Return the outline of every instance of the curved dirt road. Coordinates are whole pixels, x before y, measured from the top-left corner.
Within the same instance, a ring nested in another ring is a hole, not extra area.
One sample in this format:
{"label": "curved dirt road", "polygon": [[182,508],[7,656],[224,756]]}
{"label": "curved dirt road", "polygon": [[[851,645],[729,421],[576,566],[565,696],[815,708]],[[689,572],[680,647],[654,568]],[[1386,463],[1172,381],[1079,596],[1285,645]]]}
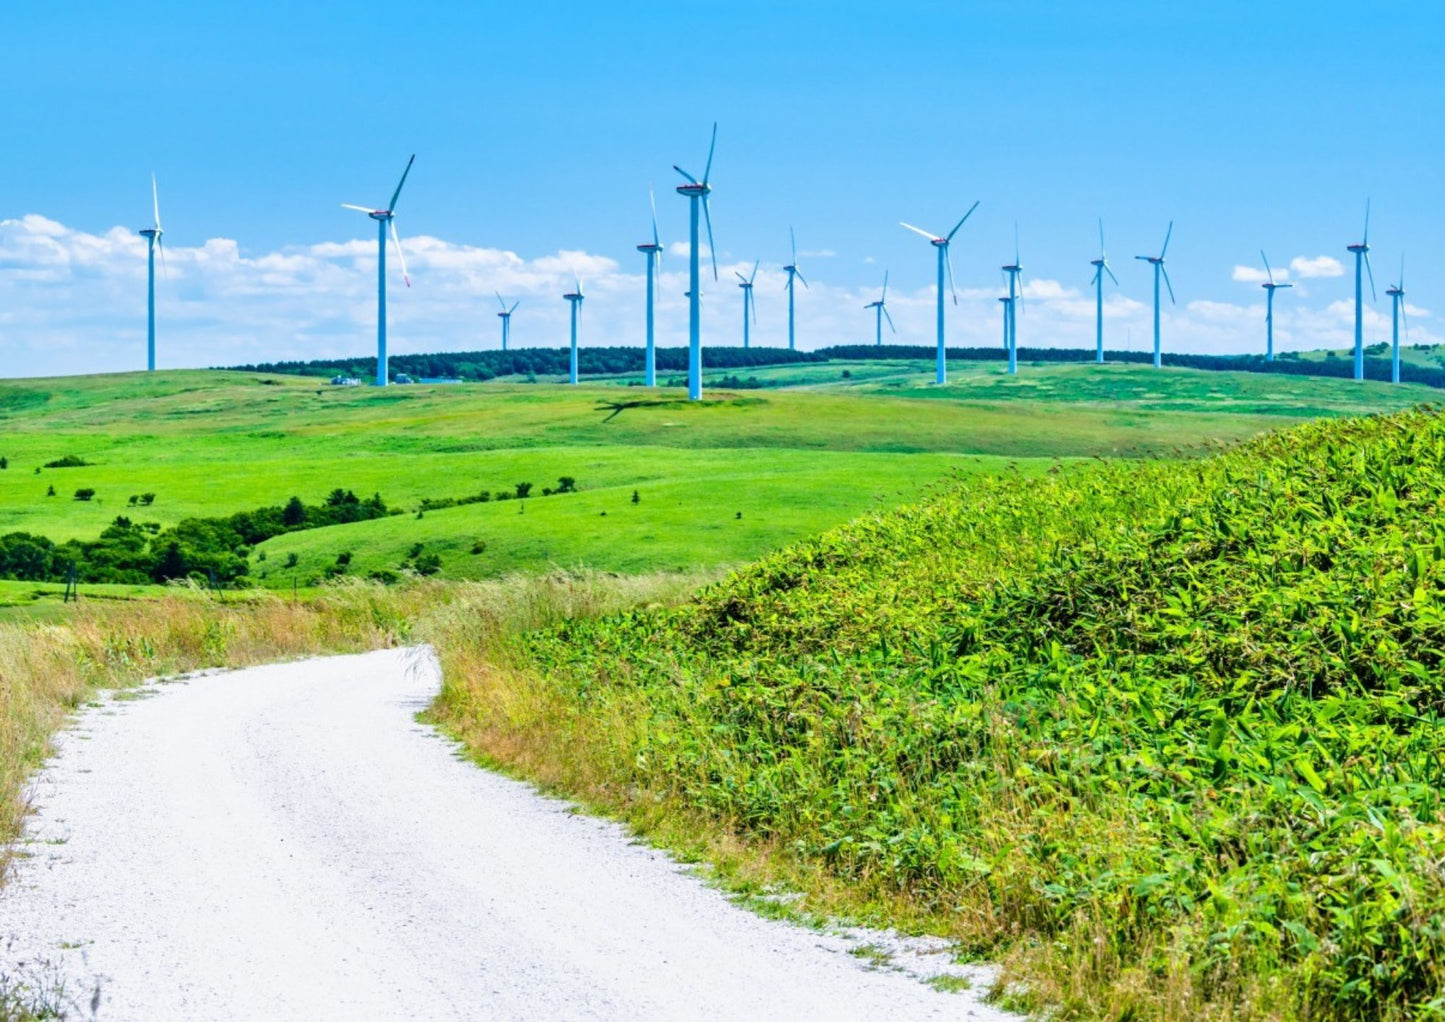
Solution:
{"label": "curved dirt road", "polygon": [[412,719],[438,687],[435,664],[418,650],[385,652],[273,666],[150,686],[146,698],[109,702],[85,712],[32,790],[37,811],[0,903],[0,969],[11,975],[53,971],[86,1018],[97,983],[99,1019],[398,1019],[970,1018],[981,1022],[1013,1018],[979,1003],[977,992],[941,993],[907,973],[962,972],[942,955],[878,951],[877,938],[827,934],[769,921],[738,908],[666,857],[629,841],[620,829],[458,759],[452,746]]}

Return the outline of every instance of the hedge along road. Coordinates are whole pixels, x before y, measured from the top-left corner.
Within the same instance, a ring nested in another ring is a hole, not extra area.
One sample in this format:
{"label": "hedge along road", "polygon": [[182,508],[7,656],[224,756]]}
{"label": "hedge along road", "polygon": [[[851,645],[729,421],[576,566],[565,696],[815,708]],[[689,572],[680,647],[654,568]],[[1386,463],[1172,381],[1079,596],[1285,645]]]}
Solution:
{"label": "hedge along road", "polygon": [[60,982],[77,1015],[88,1016],[93,996],[101,1019],[614,1018],[1014,1018],[980,1003],[985,974],[965,993],[942,993],[919,977],[961,969],[902,941],[892,964],[879,968],[868,937],[817,932],[750,914],[661,854],[631,842],[621,829],[459,759],[452,746],[413,718],[438,690],[438,668],[425,651],[404,650],[290,663],[146,687],[149,698],[112,700],[89,710],[58,740],[60,751],[36,781],[25,848],[0,896],[0,966],[13,978]]}

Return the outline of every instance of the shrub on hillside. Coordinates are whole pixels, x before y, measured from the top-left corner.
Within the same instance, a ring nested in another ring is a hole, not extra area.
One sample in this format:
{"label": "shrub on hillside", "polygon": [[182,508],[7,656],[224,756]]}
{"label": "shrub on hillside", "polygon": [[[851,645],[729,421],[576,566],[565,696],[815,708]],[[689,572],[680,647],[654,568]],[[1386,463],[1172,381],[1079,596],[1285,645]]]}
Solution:
{"label": "shrub on hillside", "polygon": [[44,468],[58,468],[85,467],[90,465],[91,463],[75,455],[65,455],[60,458],[44,463]]}
{"label": "shrub on hillside", "polygon": [[512,724],[485,700],[507,686],[451,687],[442,700],[499,750],[570,747],[582,795],[620,808],[711,817],[730,843],[742,839],[870,905],[897,903],[950,929],[976,954],[1012,953],[1031,1004],[1085,1017],[1396,1019],[1432,1016],[1445,980],[1445,843],[1440,792],[1445,775],[1445,418],[1431,410],[1371,419],[1314,423],[1261,438],[1209,461],[1067,468],[1040,478],[973,481],[901,510],[868,516],[740,571],[680,609],[569,623],[519,639],[517,687],[538,679],[539,715]]}
{"label": "shrub on hillside", "polygon": [[77,489],[74,493],[74,499],[78,501],[89,501],[93,499],[97,491],[93,488],[86,487]]}

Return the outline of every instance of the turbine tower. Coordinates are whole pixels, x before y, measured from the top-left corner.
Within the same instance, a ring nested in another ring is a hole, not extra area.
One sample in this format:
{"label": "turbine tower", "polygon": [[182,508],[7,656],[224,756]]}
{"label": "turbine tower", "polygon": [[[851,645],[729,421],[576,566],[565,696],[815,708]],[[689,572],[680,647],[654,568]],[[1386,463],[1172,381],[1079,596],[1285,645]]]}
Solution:
{"label": "turbine tower", "polygon": [[1268,280],[1261,285],[1267,292],[1267,312],[1266,316],[1267,340],[1266,361],[1274,362],[1273,315],[1273,304],[1276,290],[1282,288],[1290,288],[1294,285],[1287,283],[1276,283],[1273,276],[1271,267],[1263,250],[1261,250],[1261,256],[1266,268]]}
{"label": "turbine tower", "polygon": [[797,255],[794,231],[790,226],[790,239],[792,255],[792,263],[783,267],[788,276],[785,286],[788,292],[788,350],[795,350],[794,279],[801,280],[805,288],[809,286],[797,266]]}
{"label": "turbine tower", "polygon": [[152,179],[153,191],[154,227],[139,230],[140,235],[146,237],[148,242],[148,323],[147,370],[151,372],[156,370],[155,343],[155,263],[156,249],[160,248],[163,267],[164,263],[163,244],[161,240],[163,233],[159,213],[156,179],[153,172]]}
{"label": "turbine tower", "polygon": [[386,209],[373,209],[358,205],[343,203],[342,207],[365,213],[378,223],[378,328],[377,385],[385,387],[388,383],[386,291],[386,241],[389,227],[406,286],[410,286],[399,238],[394,222],[394,210],[415,158],[414,153],[410,158]]}
{"label": "turbine tower", "polygon": [[688,391],[690,400],[700,400],[702,396],[701,369],[699,235],[699,205],[707,226],[708,239],[715,281],[717,277],[717,266],[707,197],[710,193],[710,170],[715,148],[717,126],[715,121],[707,160],[702,181],[698,180],[675,164],[673,168],[689,182],[676,188],[677,192],[690,199],[689,318],[689,358]]}
{"label": "turbine tower", "polygon": [[[1400,383],[1400,326],[1405,319],[1404,298],[1406,293],[1403,285],[1404,277],[1404,259],[1402,255],[1399,282],[1386,289],[1386,293],[1392,301],[1392,383]],[[1408,333],[1408,325],[1406,321],[1405,328]]]}
{"label": "turbine tower", "polygon": [[646,334],[645,357],[645,386],[652,387],[656,386],[655,356],[655,296],[656,280],[660,267],[662,249],[659,238],[654,194],[650,188],[649,193],[652,210],[652,241],[637,246],[638,251],[643,252],[647,261],[646,276]]}
{"label": "turbine tower", "polygon": [[1156,369],[1162,366],[1160,332],[1160,294],[1159,287],[1161,274],[1171,299],[1171,304],[1175,304],[1175,298],[1165,265],[1165,257],[1172,232],[1172,220],[1168,228],[1160,254],[1156,257],[1152,256],[1136,256],[1137,259],[1150,263],[1154,272],[1153,295],[1153,364]]}
{"label": "turbine tower", "polygon": [[1010,354],[1012,360],[1011,345],[1011,332],[1010,315],[1012,300],[1007,296],[1001,296],[997,299],[1001,304],[1003,339],[1004,350]]}
{"label": "turbine tower", "polygon": [[1363,321],[1362,278],[1361,272],[1362,264],[1369,276],[1372,300],[1376,299],[1375,285],[1368,257],[1369,248],[1368,235],[1370,204],[1368,198],[1365,216],[1364,238],[1360,244],[1347,246],[1347,250],[1355,256],[1355,313],[1354,336],[1354,379],[1361,382],[1364,378]]}
{"label": "turbine tower", "polygon": [[1016,253],[1013,263],[1002,267],[1002,271],[1007,274],[1009,291],[1008,302],[1004,310],[1006,319],[1005,342],[1008,354],[1008,373],[1012,375],[1017,374],[1017,341],[1016,328],[1017,324],[1016,311],[1022,299],[1020,280],[1022,269],[1019,254],[1018,233],[1016,224]]}
{"label": "turbine tower", "polygon": [[515,309],[519,305],[519,301],[513,303],[509,309],[500,293],[495,292],[502,310],[498,315],[501,320],[502,328],[501,339],[502,351],[508,351],[510,327],[510,318]]}
{"label": "turbine tower", "polygon": [[574,273],[575,291],[562,295],[570,304],[570,353],[569,384],[578,385],[578,316],[580,306],[584,299],[583,290],[579,280]]}
{"label": "turbine tower", "polygon": [[739,286],[744,295],[743,322],[743,345],[745,349],[750,348],[750,312],[752,324],[756,324],[756,314],[753,288],[760,261],[755,261],[754,269],[750,275],[745,277],[739,272],[735,270],[735,275],[740,279]]}
{"label": "turbine tower", "polygon": [[1105,251],[1102,218],[1099,222],[1100,254],[1099,258],[1090,262],[1096,269],[1092,283],[1096,290],[1096,364],[1104,364],[1103,316],[1103,277],[1106,273],[1117,287],[1119,282],[1108,265]]}
{"label": "turbine tower", "polygon": [[938,252],[937,267],[937,350],[936,383],[941,385],[946,383],[945,316],[944,309],[944,279],[946,267],[949,286],[956,307],[957,297],[954,287],[949,248],[952,238],[979,205],[977,201],[946,236],[936,236],[910,224],[899,222],[902,226],[928,239]]}
{"label": "turbine tower", "polygon": [[882,321],[886,317],[889,323],[891,331],[896,334],[896,328],[886,309],[886,294],[888,279],[888,274],[886,270],[880,299],[875,302],[865,305],[865,309],[875,309],[875,346],[881,347],[881,327]]}

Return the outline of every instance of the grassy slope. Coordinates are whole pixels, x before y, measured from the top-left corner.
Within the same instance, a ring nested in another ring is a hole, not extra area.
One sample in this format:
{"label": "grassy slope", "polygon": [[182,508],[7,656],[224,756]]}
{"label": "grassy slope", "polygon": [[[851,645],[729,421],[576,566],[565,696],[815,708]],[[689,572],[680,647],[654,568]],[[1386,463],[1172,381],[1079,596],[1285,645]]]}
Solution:
{"label": "grassy slope", "polygon": [[[395,567],[418,540],[443,557],[445,573],[470,578],[579,562],[623,571],[738,562],[859,514],[877,498],[907,497],[950,468],[990,467],[964,455],[1016,458],[1167,453],[1206,441],[1232,442],[1292,418],[1393,408],[1432,395],[1416,388],[1112,366],[1028,366],[1013,380],[993,366],[958,364],[949,388],[929,389],[925,367],[850,362],[846,382],[837,367],[811,367],[780,379],[796,389],[719,393],[700,405],[688,405],[675,390],[658,392],[657,402],[611,414],[600,402],[652,399],[644,390],[603,383],[580,388],[518,384],[338,389],[295,378],[207,372],[116,375],[0,383],[0,452],[11,464],[0,476],[0,531],[32,530],[56,539],[94,537],[118,513],[168,525],[185,516],[224,514],[300,496],[314,503],[337,485],[413,508],[422,497],[453,497],[530,480],[538,490],[565,474],[578,478],[584,494],[530,502],[524,515],[500,505],[468,507],[278,539],[266,547],[268,585],[312,579],[344,550],[353,550],[358,572]],[[67,453],[94,462],[85,468],[34,470]],[[159,495],[154,507],[130,510],[125,498],[148,490]],[[296,573],[275,570],[292,551],[305,558]],[[92,503],[69,499],[82,485],[99,491]],[[627,503],[634,488],[644,497],[636,508]],[[488,545],[484,554],[469,553],[478,538]]]}
{"label": "grassy slope", "polygon": [[1035,1004],[1052,1001],[1081,1018],[1436,1018],[1445,977],[1445,837],[1439,791],[1445,772],[1445,420],[1420,411],[1385,419],[1308,425],[1202,463],[1080,467],[1026,482],[977,480],[913,506],[871,516],[758,562],[678,609],[570,625],[504,650],[480,648],[460,631],[439,637],[449,676],[437,712],[476,750],[674,838],[701,821],[717,855],[742,843],[828,908],[868,909],[950,932],[980,953],[1004,956]]}

